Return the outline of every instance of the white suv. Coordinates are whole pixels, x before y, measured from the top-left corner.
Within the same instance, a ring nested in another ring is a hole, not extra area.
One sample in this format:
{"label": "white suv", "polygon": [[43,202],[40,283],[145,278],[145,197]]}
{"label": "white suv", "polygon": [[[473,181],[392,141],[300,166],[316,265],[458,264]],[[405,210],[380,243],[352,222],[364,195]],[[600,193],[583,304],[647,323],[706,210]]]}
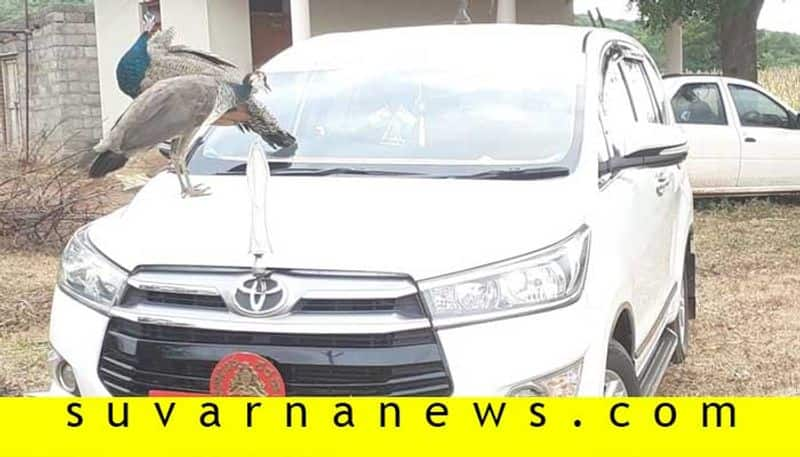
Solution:
{"label": "white suv", "polygon": [[193,179],[212,187],[211,196],[182,200],[174,176],[164,173],[150,181],[129,205],[81,229],[66,247],[54,299],[50,332],[54,378],[50,394],[97,395],[223,394],[306,395],[494,395],[541,396],[653,394],[670,361],[686,357],[688,319],[694,316],[694,258],[691,247],[692,195],[685,170],[686,141],[664,101],[660,76],[647,52],[632,38],[612,31],[556,26],[500,25],[455,25],[369,31],[321,36],[295,45],[265,65],[272,89],[268,102],[280,120],[299,139],[296,149],[271,152],[267,221],[274,253],[265,258],[270,270],[255,275],[249,253],[251,208],[246,175],[248,149],[257,138],[232,127],[214,127],[199,138],[189,164]]}

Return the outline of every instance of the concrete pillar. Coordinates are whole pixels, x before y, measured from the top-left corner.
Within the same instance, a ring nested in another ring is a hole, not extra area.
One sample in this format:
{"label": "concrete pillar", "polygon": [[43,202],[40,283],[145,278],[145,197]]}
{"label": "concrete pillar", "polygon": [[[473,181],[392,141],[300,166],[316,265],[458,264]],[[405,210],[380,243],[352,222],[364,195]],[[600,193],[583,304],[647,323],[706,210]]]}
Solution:
{"label": "concrete pillar", "polygon": [[116,67],[119,60],[135,41],[141,32],[141,25],[139,19],[140,6],[138,0],[105,0],[94,2],[97,43],[97,50],[103,131],[107,132],[113,125],[119,116],[130,103],[130,99],[118,89],[116,78]]}
{"label": "concrete pillar", "polygon": [[252,69],[252,59],[249,4],[249,0],[160,0],[163,27],[175,27],[177,34],[175,42],[199,49],[211,51],[231,61],[245,71]]}
{"label": "concrete pillar", "polygon": [[249,0],[208,0],[208,12],[210,43],[210,49],[215,53],[228,59],[245,71],[249,71],[253,68],[252,55],[252,48]]}
{"label": "concrete pillar", "polygon": [[292,28],[292,42],[297,43],[303,40],[310,38],[311,34],[310,9],[309,4],[309,0],[290,0],[291,30]]}
{"label": "concrete pillar", "polygon": [[211,50],[211,39],[209,27],[209,9],[208,0],[161,0],[160,5],[163,28],[174,27],[177,32],[175,42],[203,50]]}
{"label": "concrete pillar", "polygon": [[497,0],[497,23],[517,23],[517,15],[516,0]]}
{"label": "concrete pillar", "polygon": [[518,0],[516,6],[516,22],[522,24],[555,24],[574,25],[574,5],[572,0]]}
{"label": "concrete pillar", "polygon": [[665,32],[664,39],[666,54],[666,73],[670,74],[683,72],[683,50],[682,25],[680,21],[675,21]]}

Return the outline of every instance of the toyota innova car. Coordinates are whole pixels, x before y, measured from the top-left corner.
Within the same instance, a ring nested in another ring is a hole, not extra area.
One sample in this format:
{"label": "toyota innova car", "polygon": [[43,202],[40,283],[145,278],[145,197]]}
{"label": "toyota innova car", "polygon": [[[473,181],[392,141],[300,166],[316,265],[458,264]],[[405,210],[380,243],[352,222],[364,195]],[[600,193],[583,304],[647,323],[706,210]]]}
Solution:
{"label": "toyota innova car", "polygon": [[256,275],[249,249],[252,205],[246,177],[248,150],[261,139],[232,127],[213,127],[196,138],[189,165],[193,181],[211,187],[210,196],[184,199],[168,171],[154,177],[128,205],[80,229],[65,248],[53,300],[50,333],[53,380],[49,395],[119,396],[237,394],[312,396],[338,395],[607,396],[653,394],[669,364],[686,358],[689,320],[695,315],[692,193],[683,164],[688,146],[665,99],[660,75],[647,51],[631,37],[609,30],[572,27],[492,24],[427,26],[324,35],[294,45],[263,66],[272,89],[266,101],[284,127],[297,137],[297,146],[269,153],[268,222],[272,253],[263,259],[268,271]]}

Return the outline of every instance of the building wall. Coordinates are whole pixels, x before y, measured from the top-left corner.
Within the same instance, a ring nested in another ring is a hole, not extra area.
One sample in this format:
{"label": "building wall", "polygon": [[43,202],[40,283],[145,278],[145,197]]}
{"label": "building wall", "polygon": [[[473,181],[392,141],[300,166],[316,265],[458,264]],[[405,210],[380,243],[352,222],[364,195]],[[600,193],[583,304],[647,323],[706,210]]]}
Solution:
{"label": "building wall", "polygon": [[[160,0],[162,27],[176,27],[176,43],[184,44],[201,50],[210,50],[228,59],[247,70],[252,69],[252,57],[250,35],[249,0]],[[139,0],[96,0],[94,8],[98,26],[97,33],[103,125],[103,130],[107,132],[131,101],[118,89],[115,72],[118,61],[134,42],[141,32]]]}
{"label": "building wall", "polygon": [[200,49],[208,50],[212,46],[209,31],[209,13],[208,0],[161,0],[162,27],[175,27],[177,32],[176,42]]}
{"label": "building wall", "polygon": [[[452,23],[456,12],[456,0],[310,0],[311,31],[312,35],[336,32],[388,27]],[[517,23],[543,24],[547,23],[574,24],[573,0],[516,0]],[[496,22],[496,3],[491,0],[470,0],[470,14],[474,23]]]}
{"label": "building wall", "polygon": [[[175,26],[177,30],[177,42],[201,49],[210,50],[231,60],[247,71],[253,67],[249,7],[249,0],[160,0],[163,27]],[[341,31],[347,31],[385,27],[452,23],[456,13],[457,0],[308,0],[310,5],[310,18],[312,35]],[[110,128],[130,101],[117,87],[114,71],[118,60],[140,33],[138,0],[95,0],[95,12],[98,26],[97,32],[103,124],[104,130]],[[573,23],[572,0],[517,0],[517,14],[519,22],[538,23],[542,22]],[[494,0],[471,0],[470,13],[474,23],[495,22]]]}
{"label": "building wall", "polygon": [[[42,154],[56,152],[67,153],[83,150],[92,145],[100,136],[100,95],[97,54],[93,11],[91,7],[80,5],[59,5],[45,9],[31,17],[32,35],[30,45],[30,141],[32,149],[38,146]],[[20,94],[22,131],[24,132],[25,75],[24,40],[19,37],[11,38],[7,36],[0,44],[0,54],[17,54]],[[1,28],[18,28],[22,24],[4,24]]]}
{"label": "building wall", "polygon": [[570,25],[574,24],[573,0],[517,0],[517,22],[529,24],[566,24]]}
{"label": "building wall", "polygon": [[102,113],[102,126],[104,131],[109,130],[130,101],[128,97],[118,89],[116,78],[116,68],[118,60],[130,47],[141,32],[141,25],[138,19],[140,13],[138,0],[102,0],[94,2],[96,24],[98,63],[100,78],[100,86]]}
{"label": "building wall", "polygon": [[[318,35],[326,33],[388,27],[452,23],[457,11],[455,0],[310,0],[311,35]],[[491,6],[491,0],[471,0],[470,12],[473,22],[494,22],[494,16]]]}
{"label": "building wall", "polygon": [[209,50],[230,60],[246,71],[252,69],[252,54],[251,50],[249,0],[161,0],[162,27],[176,27],[176,43],[184,44],[202,50]]}
{"label": "building wall", "polygon": [[253,67],[249,4],[249,0],[208,0],[208,8],[210,43],[210,49],[235,63],[245,71],[250,71]]}

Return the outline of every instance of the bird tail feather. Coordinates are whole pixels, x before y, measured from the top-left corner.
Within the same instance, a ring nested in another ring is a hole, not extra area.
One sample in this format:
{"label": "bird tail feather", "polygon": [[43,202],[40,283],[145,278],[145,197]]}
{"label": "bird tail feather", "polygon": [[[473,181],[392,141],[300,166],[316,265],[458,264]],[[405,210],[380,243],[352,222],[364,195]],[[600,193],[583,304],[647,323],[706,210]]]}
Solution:
{"label": "bird tail feather", "polygon": [[108,150],[97,153],[97,152],[94,153],[95,157],[91,163],[89,170],[89,176],[92,178],[100,178],[124,166],[128,160],[128,157],[123,154],[118,153]]}
{"label": "bird tail feather", "polygon": [[292,146],[296,143],[295,137],[288,132],[282,129],[271,129],[268,131],[260,130],[254,130],[269,145],[274,148],[284,148]]}

